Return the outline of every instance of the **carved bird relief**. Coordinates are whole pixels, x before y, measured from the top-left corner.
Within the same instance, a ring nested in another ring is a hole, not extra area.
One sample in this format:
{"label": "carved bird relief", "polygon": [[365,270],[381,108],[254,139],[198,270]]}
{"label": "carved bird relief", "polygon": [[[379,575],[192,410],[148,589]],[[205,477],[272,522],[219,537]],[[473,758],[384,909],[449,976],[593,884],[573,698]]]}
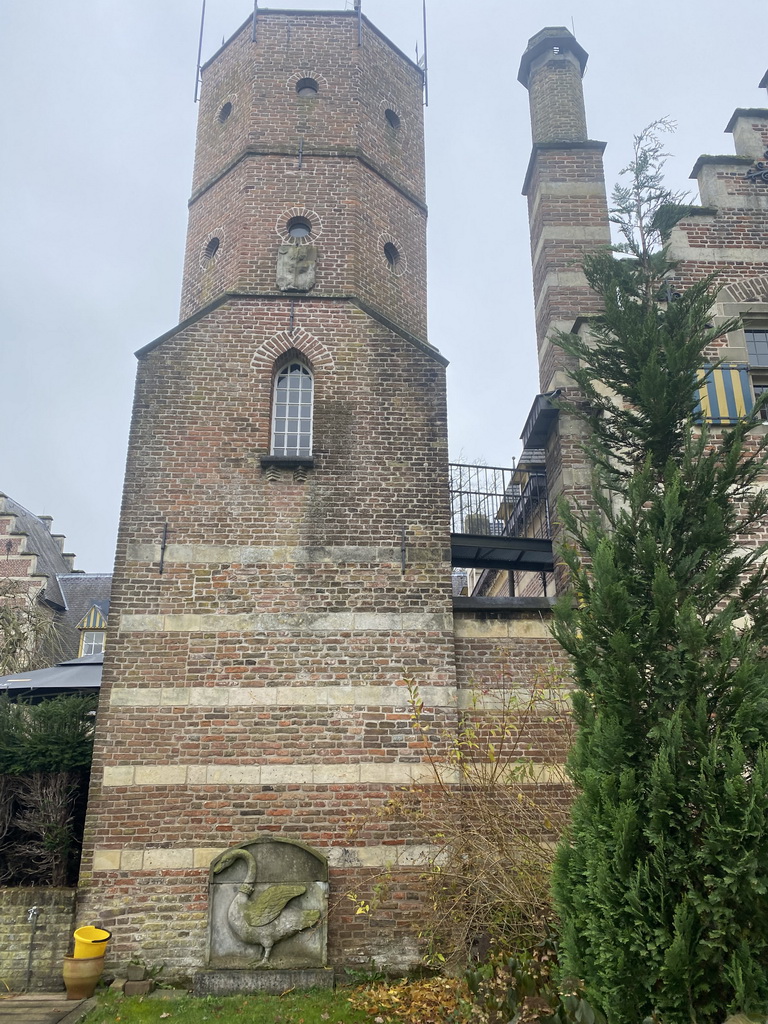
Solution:
{"label": "carved bird relief", "polygon": [[320,920],[321,910],[287,906],[290,901],[306,892],[306,886],[299,884],[274,884],[252,900],[256,880],[257,868],[255,859],[249,851],[239,848],[224,853],[214,868],[214,874],[218,874],[239,858],[245,860],[247,867],[246,879],[240,886],[228,909],[227,918],[230,929],[246,944],[263,946],[263,956],[256,966],[261,966],[268,962],[273,946],[281,940],[311,927]]}

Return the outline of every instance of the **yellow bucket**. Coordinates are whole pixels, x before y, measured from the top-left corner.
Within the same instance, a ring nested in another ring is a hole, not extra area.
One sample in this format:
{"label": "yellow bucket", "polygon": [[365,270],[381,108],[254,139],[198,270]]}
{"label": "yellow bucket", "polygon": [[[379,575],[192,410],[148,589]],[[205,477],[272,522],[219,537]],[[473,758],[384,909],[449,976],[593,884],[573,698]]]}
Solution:
{"label": "yellow bucket", "polygon": [[104,956],[108,941],[112,937],[112,933],[106,930],[92,926],[85,926],[74,930],[75,947],[73,957],[79,959],[84,959]]}

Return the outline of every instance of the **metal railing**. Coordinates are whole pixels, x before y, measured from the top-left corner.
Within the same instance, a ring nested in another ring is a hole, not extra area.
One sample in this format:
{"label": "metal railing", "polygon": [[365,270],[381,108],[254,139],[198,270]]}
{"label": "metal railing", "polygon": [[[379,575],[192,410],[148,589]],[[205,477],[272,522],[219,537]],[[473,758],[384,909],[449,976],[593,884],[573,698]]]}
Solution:
{"label": "metal railing", "polygon": [[511,516],[507,523],[506,534],[510,536],[551,539],[551,527],[549,513],[546,473],[542,471],[528,474],[526,482],[521,486],[521,492]]}
{"label": "metal railing", "polygon": [[451,532],[471,535],[550,538],[550,523],[544,467],[522,471],[514,468],[450,463]]}

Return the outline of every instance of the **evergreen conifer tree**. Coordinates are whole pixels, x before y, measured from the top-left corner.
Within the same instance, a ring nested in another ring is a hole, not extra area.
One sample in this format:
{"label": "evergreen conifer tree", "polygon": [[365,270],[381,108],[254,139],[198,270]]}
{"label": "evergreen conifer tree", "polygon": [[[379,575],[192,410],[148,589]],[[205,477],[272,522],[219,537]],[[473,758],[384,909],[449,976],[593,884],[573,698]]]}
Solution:
{"label": "evergreen conifer tree", "polygon": [[578,791],[568,835],[559,848],[554,881],[566,970],[584,979],[589,995],[613,1024],[638,1024],[650,1015],[666,1024],[723,1022],[729,1011],[766,1012],[768,1005],[768,584],[763,548],[747,540],[768,514],[768,499],[760,484],[766,477],[766,438],[760,429],[760,406],[730,427],[710,428],[696,413],[705,350],[737,324],[711,324],[716,282],[711,277],[673,294],[664,237],[686,208],[662,186],[661,121],[637,137],[628,186],[615,189],[613,217],[625,239],[619,247],[587,256],[584,267],[589,283],[603,298],[604,312],[591,323],[591,337],[561,336],[559,343],[580,362],[572,375],[587,401],[571,410],[590,422],[595,509],[562,508],[561,512],[575,543],[563,553],[572,577],[572,592],[556,611],[556,636],[572,657],[575,685],[573,704],[579,731],[568,765]]}

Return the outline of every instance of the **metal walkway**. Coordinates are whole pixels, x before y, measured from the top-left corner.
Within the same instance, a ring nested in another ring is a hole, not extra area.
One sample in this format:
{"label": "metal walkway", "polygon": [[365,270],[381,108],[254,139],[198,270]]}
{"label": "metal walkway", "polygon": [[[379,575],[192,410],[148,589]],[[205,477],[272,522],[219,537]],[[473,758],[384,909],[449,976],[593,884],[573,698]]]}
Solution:
{"label": "metal walkway", "polygon": [[493,536],[455,533],[451,535],[451,553],[453,567],[535,572],[553,572],[553,553],[551,540],[543,538]]}

